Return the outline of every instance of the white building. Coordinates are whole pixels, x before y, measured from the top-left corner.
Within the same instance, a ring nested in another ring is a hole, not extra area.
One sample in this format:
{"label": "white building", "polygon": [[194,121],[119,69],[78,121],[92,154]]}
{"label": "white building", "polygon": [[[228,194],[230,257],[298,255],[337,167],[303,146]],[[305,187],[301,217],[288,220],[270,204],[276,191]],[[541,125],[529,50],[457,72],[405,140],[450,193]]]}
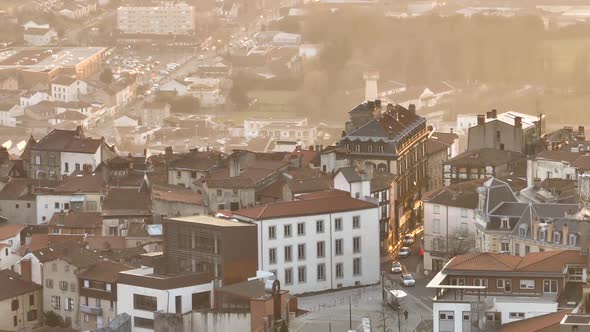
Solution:
{"label": "white building", "polygon": [[117,12],[118,14],[118,29],[124,34],[183,35],[193,34],[195,30],[195,16],[194,7],[184,3],[177,3],[167,2],[162,5],[154,7],[147,6],[135,7],[119,7]]}
{"label": "white building", "polygon": [[16,117],[14,117],[12,113],[12,109],[19,106],[13,106],[11,109],[5,110],[0,109],[0,126],[13,127],[17,126],[16,125]]}
{"label": "white building", "polygon": [[260,133],[261,129],[274,123],[280,123],[285,125],[298,126],[308,126],[308,122],[307,118],[274,118],[256,117],[252,117],[244,120],[244,134],[246,138],[253,138],[257,137]]}
{"label": "white building", "polygon": [[48,93],[44,91],[29,91],[20,96],[20,106],[25,107],[27,107],[35,105],[43,101],[47,101],[51,98],[50,97]]}
{"label": "white building", "polygon": [[543,151],[535,156],[531,163],[530,160],[528,164],[530,174],[532,174],[534,180],[542,181],[548,178],[553,178],[571,180],[577,179],[577,174],[575,165],[575,161],[580,157],[580,154],[566,151]]}
{"label": "white building", "polygon": [[284,287],[289,289],[291,293],[296,294],[323,291],[354,286],[376,284],[380,279],[380,263],[379,236],[378,205],[349,197],[348,193],[330,191],[323,194],[312,194],[299,196],[297,201],[275,203],[234,211],[233,216],[239,219],[253,222],[258,225],[258,270],[273,272]]}
{"label": "white building", "polygon": [[114,120],[114,126],[117,127],[137,127],[139,124],[139,120],[128,115],[122,115]]}
{"label": "white building", "polygon": [[365,173],[360,173],[353,167],[345,167],[339,169],[336,173],[334,177],[334,189],[345,191],[350,193],[351,197],[359,199],[363,199],[370,196],[371,192],[369,176]]}
{"label": "white building", "polygon": [[48,28],[49,29],[39,28],[29,28],[24,31],[23,36],[24,41],[29,45],[34,46],[45,46],[51,44],[57,40],[58,36],[57,32],[55,30]]}
{"label": "white building", "polygon": [[86,82],[77,79],[73,77],[61,76],[51,81],[51,96],[54,101],[68,102],[75,101],[79,101],[79,96],[88,94],[88,86]]}
{"label": "white building", "polygon": [[0,226],[0,270],[9,269],[13,269],[20,257],[18,253],[21,243],[21,232],[24,228],[24,225],[6,224]]}
{"label": "white building", "polygon": [[206,274],[171,276],[161,276],[154,272],[154,268],[143,267],[137,269],[120,272],[117,287],[117,314],[126,313],[132,317],[132,332],[139,332],[154,331],[154,312],[159,311],[165,313],[187,313],[193,310],[212,308],[214,282]]}

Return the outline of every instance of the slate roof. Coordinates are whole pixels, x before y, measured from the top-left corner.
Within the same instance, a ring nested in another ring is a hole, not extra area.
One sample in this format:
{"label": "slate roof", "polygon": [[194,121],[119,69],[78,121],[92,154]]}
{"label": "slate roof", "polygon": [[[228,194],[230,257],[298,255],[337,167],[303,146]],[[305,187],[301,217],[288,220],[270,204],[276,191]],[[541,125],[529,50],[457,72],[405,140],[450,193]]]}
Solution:
{"label": "slate roof", "polygon": [[[381,140],[390,142],[399,140],[408,133],[425,123],[425,119],[399,105],[395,105],[367,123],[357,129],[352,131],[345,136],[344,139],[357,140]],[[367,101],[354,108],[350,113],[363,112],[370,112]]]}
{"label": "slate roof", "polygon": [[370,181],[370,188],[371,192],[374,192],[389,189],[391,185],[397,176],[388,172],[384,172],[374,171],[372,177]]}
{"label": "slate roof", "polygon": [[363,178],[356,168],[352,167],[344,167],[339,169],[338,169],[337,173],[341,173],[349,183],[362,182]]}
{"label": "slate roof", "polygon": [[103,139],[94,139],[85,136],[82,129],[80,127],[75,130],[61,130],[55,129],[39,141],[32,148],[33,150],[52,151],[83,153],[96,153],[104,141]]}
{"label": "slate roof", "polygon": [[478,188],[484,185],[484,182],[489,179],[478,179],[455,184],[454,184],[424,194],[422,198],[424,202],[446,206],[450,206],[469,209],[475,209],[478,207],[479,199],[479,195]]}

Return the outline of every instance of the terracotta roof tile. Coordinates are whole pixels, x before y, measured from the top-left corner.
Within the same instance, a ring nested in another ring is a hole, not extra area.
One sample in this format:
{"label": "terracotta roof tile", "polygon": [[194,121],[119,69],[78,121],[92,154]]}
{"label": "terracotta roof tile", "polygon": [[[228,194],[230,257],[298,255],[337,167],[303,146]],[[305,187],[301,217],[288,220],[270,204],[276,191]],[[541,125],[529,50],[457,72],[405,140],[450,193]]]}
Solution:
{"label": "terracotta roof tile", "polygon": [[102,217],[100,212],[73,212],[61,213],[57,212],[59,213],[54,213],[48,224],[52,226],[80,228],[98,228],[102,226]]}
{"label": "terracotta roof tile", "polygon": [[0,271],[0,300],[3,300],[13,298],[19,295],[26,294],[32,292],[36,290],[42,289],[42,287],[30,281],[27,281],[18,274],[9,270]]}
{"label": "terracotta roof tile", "polygon": [[21,232],[25,227],[24,225],[10,224],[0,224],[0,240],[4,240],[19,235]]}
{"label": "terracotta roof tile", "polygon": [[502,325],[498,332],[521,332],[528,331],[526,332],[547,331],[551,327],[555,327],[558,331],[560,323],[564,316],[570,313],[569,309],[563,311],[559,311],[530,318],[509,323]]}
{"label": "terracotta roof tile", "polygon": [[134,268],[133,266],[108,260],[100,260],[94,265],[82,272],[78,276],[79,278],[110,283],[116,283],[118,277],[118,273],[122,271],[130,270]]}
{"label": "terracotta roof tile", "polygon": [[178,187],[179,186],[167,186],[154,185],[152,188],[152,199],[157,200],[197,205],[203,205],[203,195],[191,190]]}

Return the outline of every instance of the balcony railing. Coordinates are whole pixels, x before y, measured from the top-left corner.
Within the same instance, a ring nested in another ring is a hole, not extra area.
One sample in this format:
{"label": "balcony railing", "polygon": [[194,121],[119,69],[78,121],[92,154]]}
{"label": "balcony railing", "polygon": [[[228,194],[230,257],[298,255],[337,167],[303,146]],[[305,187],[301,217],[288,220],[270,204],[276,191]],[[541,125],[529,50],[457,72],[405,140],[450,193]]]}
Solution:
{"label": "balcony railing", "polygon": [[80,311],[83,313],[94,315],[102,315],[102,308],[93,306],[85,305],[80,305]]}

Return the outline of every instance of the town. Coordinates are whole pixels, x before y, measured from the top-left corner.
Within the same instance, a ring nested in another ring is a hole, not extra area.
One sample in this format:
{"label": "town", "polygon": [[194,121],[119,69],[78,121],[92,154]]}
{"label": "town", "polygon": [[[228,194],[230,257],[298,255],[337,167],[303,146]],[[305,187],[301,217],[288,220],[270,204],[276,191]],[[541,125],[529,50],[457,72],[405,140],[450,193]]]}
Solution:
{"label": "town", "polygon": [[590,332],[590,133],[590,3],[584,0],[535,1],[467,0],[0,0],[0,195],[0,331],[53,332],[243,331],[248,332],[383,331],[450,332],[501,331]]}

